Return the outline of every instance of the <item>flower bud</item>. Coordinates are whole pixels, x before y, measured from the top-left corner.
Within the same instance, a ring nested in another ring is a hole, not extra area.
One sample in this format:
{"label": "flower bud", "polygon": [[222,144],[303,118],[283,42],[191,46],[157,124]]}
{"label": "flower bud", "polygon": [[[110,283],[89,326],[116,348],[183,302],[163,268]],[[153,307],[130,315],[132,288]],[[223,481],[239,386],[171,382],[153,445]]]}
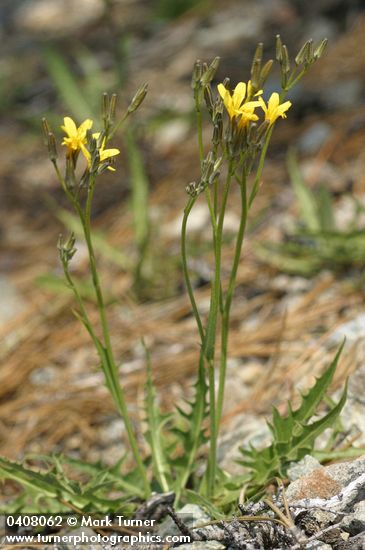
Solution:
{"label": "flower bud", "polygon": [[74,155],[67,155],[66,160],[65,185],[66,184],[67,189],[73,190],[76,186],[75,166],[75,162],[76,162],[73,156]]}
{"label": "flower bud", "polygon": [[261,60],[255,59],[253,62],[251,70],[251,81],[252,89],[254,93],[259,89],[260,79],[261,64]]}
{"label": "flower bud", "polygon": [[192,89],[194,89],[198,86],[199,86],[202,74],[202,63],[200,60],[196,60],[194,64],[194,66],[192,76],[191,85]]}
{"label": "flower bud", "polygon": [[214,146],[216,146],[220,143],[222,139],[223,129],[223,118],[222,113],[218,112],[217,112],[214,119],[214,125],[212,142]]}
{"label": "flower bud", "polygon": [[219,57],[215,57],[209,66],[209,67],[205,65],[205,69],[202,75],[200,80],[201,86],[205,87],[206,86],[211,83],[214,77],[219,65],[220,59]]}
{"label": "flower bud", "polygon": [[128,113],[129,114],[137,110],[142,103],[145,98],[147,93],[148,85],[147,83],[143,83],[139,88],[134,96],[131,101],[127,111]]}
{"label": "flower bud", "polygon": [[59,255],[62,263],[67,265],[77,251],[75,247],[75,236],[73,231],[70,236],[66,242],[64,243],[62,233],[59,237],[57,247],[59,251]]}
{"label": "flower bud", "polygon": [[104,122],[104,124],[107,124],[108,122],[109,110],[109,97],[108,93],[104,92],[102,95],[102,118]]}
{"label": "flower bud", "polygon": [[308,58],[309,50],[309,41],[306,41],[304,45],[302,46],[297,55],[295,58],[295,63],[298,67],[301,63],[307,62]]}
{"label": "flower bud", "polygon": [[261,69],[262,60],[263,52],[263,43],[259,43],[256,48],[256,50],[253,59],[251,69],[251,82],[254,89],[258,89],[259,83],[259,77]]}
{"label": "flower bud", "polygon": [[97,173],[100,163],[100,154],[98,149],[96,149],[93,154],[91,160],[90,169],[89,167],[90,174],[92,174]]}
{"label": "flower bud", "polygon": [[51,131],[48,135],[48,142],[47,144],[48,148],[48,152],[50,160],[54,163],[57,160],[58,156],[57,151],[56,142],[54,134]]}
{"label": "flower bud", "polygon": [[192,197],[196,197],[198,194],[197,186],[196,182],[190,182],[185,188],[186,191],[188,195],[189,195]]}
{"label": "flower bud", "polygon": [[206,85],[204,89],[204,97],[207,108],[211,116],[213,115],[214,106],[213,99],[212,91],[210,85]]}
{"label": "flower bud", "polygon": [[287,47],[288,46],[284,45],[282,47],[282,69],[284,72],[286,74],[290,72],[290,61]]}
{"label": "flower bud", "polygon": [[113,93],[111,96],[109,103],[109,115],[108,113],[109,120],[109,124],[112,125],[114,124],[116,116],[116,110],[117,94]]}
{"label": "flower bud", "polygon": [[259,84],[259,88],[262,88],[266,81],[268,77],[270,72],[273,65],[273,60],[268,60],[262,68],[260,73]]}
{"label": "flower bud", "polygon": [[42,127],[45,138],[45,144],[47,144],[48,140],[48,136],[51,132],[51,129],[46,118],[44,116],[42,119]]}
{"label": "flower bud", "polygon": [[278,35],[280,34],[276,35],[276,60],[280,62],[282,61],[282,43],[280,35]]}
{"label": "flower bud", "polygon": [[328,43],[328,39],[324,38],[321,42],[316,48],[314,51],[313,56],[314,60],[315,60],[319,59],[322,55],[326,48]]}

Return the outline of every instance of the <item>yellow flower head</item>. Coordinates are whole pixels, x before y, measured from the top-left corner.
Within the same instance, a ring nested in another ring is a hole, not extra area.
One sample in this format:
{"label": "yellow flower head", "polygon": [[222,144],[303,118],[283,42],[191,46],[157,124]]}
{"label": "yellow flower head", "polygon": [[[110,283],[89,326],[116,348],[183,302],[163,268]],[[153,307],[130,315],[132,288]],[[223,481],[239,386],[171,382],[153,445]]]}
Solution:
{"label": "yellow flower head", "polygon": [[265,120],[269,122],[271,126],[279,117],[286,118],[286,111],[291,107],[292,103],[289,101],[283,102],[285,103],[280,104],[280,98],[278,92],[273,92],[268,102],[267,107],[264,101],[260,96],[259,100],[260,104],[265,114]]}
{"label": "yellow flower head", "polygon": [[[235,117],[239,118],[239,126],[241,127],[246,125],[250,121],[254,121],[258,120],[258,116],[254,112],[255,108],[260,105],[260,101],[248,101],[252,93],[252,88],[250,80],[247,85],[243,81],[237,84],[232,94],[225,87],[221,82],[218,86],[218,91],[223,100],[223,102],[231,119]],[[254,95],[258,96],[262,94],[262,89]]]}
{"label": "yellow flower head", "polygon": [[[105,137],[99,149],[100,163],[104,162],[113,157],[120,154],[120,150],[115,148],[105,149],[106,142]],[[82,151],[87,160],[89,168],[91,165],[91,155],[89,151],[84,147],[82,147]],[[99,131],[98,133],[93,133],[93,138],[97,140],[100,135]],[[115,171],[114,167],[108,166],[108,170]]]}
{"label": "yellow flower head", "polygon": [[69,117],[64,117],[64,126],[61,126],[62,130],[66,133],[67,137],[64,137],[62,144],[67,146],[69,154],[84,149],[86,141],[86,136],[87,130],[91,129],[93,122],[91,119],[86,119],[77,129],[75,122]]}

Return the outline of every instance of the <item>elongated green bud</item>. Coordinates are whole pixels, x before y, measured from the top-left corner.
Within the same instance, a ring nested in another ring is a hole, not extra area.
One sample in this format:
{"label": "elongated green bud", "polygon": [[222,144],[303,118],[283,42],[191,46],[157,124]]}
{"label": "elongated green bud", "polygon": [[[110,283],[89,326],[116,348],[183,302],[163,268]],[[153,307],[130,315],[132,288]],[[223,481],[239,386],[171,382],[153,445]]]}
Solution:
{"label": "elongated green bud", "polygon": [[127,111],[129,114],[137,110],[142,103],[146,96],[148,88],[148,84],[144,82],[139,88],[134,96],[131,101]]}
{"label": "elongated green bud", "polygon": [[66,159],[66,168],[65,179],[65,183],[68,189],[73,190],[76,186],[75,166],[75,162],[72,156],[67,156]]}
{"label": "elongated green bud", "polygon": [[255,92],[259,89],[260,79],[261,65],[261,61],[257,59],[253,62],[251,70],[251,82],[253,91]]}
{"label": "elongated green bud", "polygon": [[295,58],[295,63],[298,67],[301,63],[307,62],[308,58],[309,50],[309,41],[306,41],[304,45],[301,48]]}
{"label": "elongated green bud", "polygon": [[108,114],[109,124],[112,125],[114,124],[116,116],[116,108],[117,98],[117,94],[113,93],[111,96],[109,103],[109,109]]}
{"label": "elongated green bud", "polygon": [[56,161],[58,157],[57,151],[56,142],[54,134],[51,131],[48,135],[48,144],[47,142],[48,147],[48,151],[49,157],[52,162]]}
{"label": "elongated green bud", "polygon": [[266,81],[272,68],[273,64],[273,60],[268,60],[262,68],[261,70],[259,82],[259,88],[262,88]]}
{"label": "elongated green bud", "polygon": [[263,43],[261,42],[257,45],[253,59],[251,70],[251,75],[252,75],[254,68],[255,65],[259,64],[259,66],[261,66],[263,54]]}
{"label": "elongated green bud", "polygon": [[192,75],[191,85],[192,89],[195,89],[199,84],[201,79],[202,73],[202,63],[199,59],[195,61],[193,70]]}
{"label": "elongated green bud", "polygon": [[282,43],[280,35],[276,35],[276,57],[277,61],[281,62],[282,60]]}
{"label": "elongated green bud", "polygon": [[286,74],[290,72],[290,61],[287,47],[288,46],[284,45],[282,47],[282,69]]}
{"label": "elongated green bud", "polygon": [[105,124],[108,122],[109,112],[109,97],[108,93],[104,92],[102,95],[102,117]]}
{"label": "elongated green bud", "polygon": [[313,54],[314,60],[316,60],[320,58],[324,52],[326,48],[328,43],[328,39],[324,38],[321,42],[315,49]]}
{"label": "elongated green bud", "polygon": [[214,106],[212,91],[210,85],[207,85],[204,89],[204,97],[207,108],[212,117]]}

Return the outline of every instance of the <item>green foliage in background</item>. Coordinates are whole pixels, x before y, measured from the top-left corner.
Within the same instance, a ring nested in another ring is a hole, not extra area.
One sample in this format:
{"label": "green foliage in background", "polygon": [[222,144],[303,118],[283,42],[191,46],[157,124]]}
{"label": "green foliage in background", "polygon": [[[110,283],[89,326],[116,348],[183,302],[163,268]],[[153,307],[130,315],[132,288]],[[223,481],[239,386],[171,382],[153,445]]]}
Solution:
{"label": "green foliage in background", "polygon": [[286,242],[276,243],[270,242],[256,243],[256,251],[260,259],[283,272],[305,276],[312,276],[324,268],[339,272],[353,268],[363,272],[365,252],[365,231],[359,227],[358,218],[365,209],[351,197],[354,202],[354,216],[345,229],[337,229],[335,221],[335,200],[324,185],[311,191],[304,181],[294,152],[292,149],[288,155],[288,169],[292,185],[296,198],[300,216],[299,222],[293,232],[287,235]]}

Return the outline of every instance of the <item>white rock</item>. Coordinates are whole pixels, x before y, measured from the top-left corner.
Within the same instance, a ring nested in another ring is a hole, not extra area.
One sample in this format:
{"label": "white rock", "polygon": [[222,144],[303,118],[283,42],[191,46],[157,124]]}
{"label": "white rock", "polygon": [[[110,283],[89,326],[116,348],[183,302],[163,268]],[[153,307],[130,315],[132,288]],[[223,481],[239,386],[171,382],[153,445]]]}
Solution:
{"label": "white rock", "polygon": [[102,0],[32,0],[27,0],[18,10],[15,17],[15,22],[17,27],[33,33],[44,33],[61,34],[82,28],[102,16],[104,9],[104,4]]}
{"label": "white rock", "polygon": [[166,123],[158,129],[154,135],[154,145],[156,149],[160,152],[164,153],[168,153],[171,149],[180,144],[186,137],[189,131],[189,125],[187,121],[180,119],[176,119]]}

